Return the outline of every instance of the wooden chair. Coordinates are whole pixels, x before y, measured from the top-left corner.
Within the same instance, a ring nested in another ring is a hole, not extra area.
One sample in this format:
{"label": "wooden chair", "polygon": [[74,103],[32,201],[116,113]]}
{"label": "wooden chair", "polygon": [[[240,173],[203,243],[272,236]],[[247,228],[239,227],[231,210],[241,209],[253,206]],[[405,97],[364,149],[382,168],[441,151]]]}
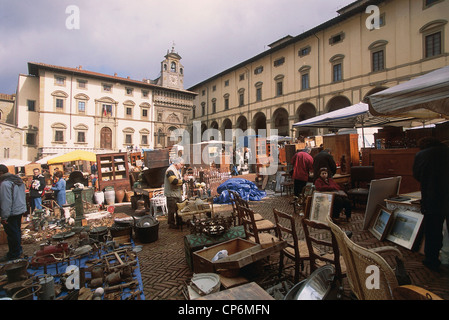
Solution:
{"label": "wooden chair", "polygon": [[295,284],[299,281],[299,277],[304,267],[304,262],[310,259],[308,248],[305,241],[299,240],[295,222],[295,218],[291,215],[276,209],[273,209],[277,230],[278,237],[281,241],[285,241],[287,243],[287,247],[280,252],[279,271],[280,275],[284,267],[284,257],[285,257],[293,261],[295,270],[294,279]]}
{"label": "wooden chair", "polygon": [[294,186],[294,181],[293,181],[291,176],[290,173],[285,173],[281,175],[284,176],[284,180],[281,184],[281,197],[284,190],[285,191],[287,195],[291,194]]}
{"label": "wooden chair", "polygon": [[351,177],[351,188],[347,192],[349,198],[353,200],[354,208],[358,202],[362,200],[366,204],[369,192],[369,186],[370,182],[374,179],[374,166],[353,166],[350,171]]}
{"label": "wooden chair", "polygon": [[268,232],[264,232],[259,229],[260,221],[256,221],[254,217],[254,213],[252,209],[244,207],[238,206],[239,210],[242,217],[242,223],[245,229],[246,235],[247,235],[247,239],[256,243],[260,244],[262,248],[267,248],[274,245],[275,243],[280,242],[280,239]]}
{"label": "wooden chair", "polygon": [[[241,216],[239,213],[238,208],[239,205],[243,207],[250,208],[248,202],[249,201],[244,200],[237,192],[230,190],[228,190],[230,197],[233,210],[233,213],[235,216],[239,225],[242,225]],[[263,216],[257,213],[254,213],[254,217],[256,221],[258,221],[265,220]]]}
{"label": "wooden chair", "polygon": [[[340,227],[333,223],[331,218],[328,215],[327,222],[337,241],[341,253],[345,261],[348,279],[352,291],[358,300],[393,300],[393,292],[399,285],[393,270],[383,257],[378,253],[390,251],[394,252],[402,259],[401,253],[396,247],[388,246],[372,249],[363,248],[351,241],[346,234]],[[372,270],[373,266],[377,267],[379,271],[378,283],[379,287],[375,287],[368,278],[373,274],[366,271]]]}
{"label": "wooden chair", "polygon": [[[341,281],[346,274],[346,268],[344,260],[340,254],[337,241],[331,231],[330,227],[326,224],[313,221],[303,218],[301,222],[304,232],[310,259],[310,273],[314,272],[317,269],[329,263],[335,266],[335,277]],[[320,251],[327,251],[324,255],[320,254],[313,248],[320,247]],[[330,241],[319,238],[324,235],[331,239]],[[321,250],[322,247],[327,247],[327,250]]]}

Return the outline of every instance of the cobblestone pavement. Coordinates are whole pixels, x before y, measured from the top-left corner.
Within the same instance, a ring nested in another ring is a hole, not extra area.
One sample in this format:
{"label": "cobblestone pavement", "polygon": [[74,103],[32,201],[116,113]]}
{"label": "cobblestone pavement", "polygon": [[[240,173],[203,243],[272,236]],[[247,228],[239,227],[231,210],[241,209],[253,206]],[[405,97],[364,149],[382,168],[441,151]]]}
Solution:
{"label": "cobblestone pavement", "polygon": [[[184,250],[184,236],[190,233],[186,228],[179,230],[168,229],[165,219],[161,219],[159,230],[159,240],[153,243],[144,245],[142,250],[139,254],[139,260],[146,300],[175,300],[184,299],[183,288],[193,275],[186,262]],[[422,254],[399,247],[403,255],[406,270],[410,277],[413,285],[419,286],[431,291],[445,299],[449,299],[449,272],[445,267],[443,272],[433,272],[423,266],[421,262],[423,258]],[[364,247],[371,248],[393,244],[387,241],[380,242],[372,236],[370,232],[362,229],[364,217],[361,209],[354,211],[351,221],[341,224],[342,229],[353,231],[352,240]],[[249,203],[252,209],[274,222],[273,207],[293,215],[293,207],[289,204],[293,197],[284,195],[268,196],[261,201]],[[255,279],[263,280],[277,273],[277,263],[276,258],[277,254],[269,258],[271,266],[265,267],[264,271],[272,273]],[[223,214],[230,213],[232,209],[230,205],[214,206],[215,211]],[[300,238],[303,237],[299,216],[297,216],[297,229],[300,233]],[[292,278],[292,268],[287,268],[286,276]],[[388,263],[394,263],[394,259],[386,257]],[[345,293],[348,293],[347,283],[345,283]],[[264,282],[255,281],[263,286]],[[308,275],[307,265],[304,271]]]}
{"label": "cobblestone pavement", "polygon": [[[143,244],[136,240],[135,245],[142,245],[142,250],[138,254],[140,269],[146,300],[186,300],[183,290],[193,274],[187,264],[184,251],[184,237],[191,232],[187,227],[182,230],[169,229],[165,217],[159,216],[160,223],[158,240],[152,243]],[[431,291],[444,299],[449,299],[449,268],[444,267],[442,272],[433,272],[423,266],[421,262],[423,258],[422,254],[399,247],[404,257],[405,267],[411,279],[413,285],[419,286]],[[342,229],[353,231],[352,240],[362,246],[370,248],[393,244],[387,241],[380,242],[372,236],[370,232],[362,229],[364,216],[361,209],[354,211],[351,221],[341,224]],[[293,215],[293,207],[289,204],[293,197],[285,195],[269,195],[261,201],[250,202],[250,206],[257,212],[274,222],[273,207]],[[254,280],[267,289],[265,279],[274,279],[272,274],[277,274],[278,253],[270,257],[261,270],[262,274]],[[134,215],[129,202],[116,206],[115,215]],[[231,205],[215,205],[214,210],[224,215],[231,212]],[[27,256],[32,256],[38,245],[25,244],[24,252]],[[302,229],[299,223],[301,218],[297,216],[297,229],[300,233],[300,238],[303,238]],[[292,278],[292,268],[286,268],[284,274],[288,278]],[[7,250],[7,245],[0,245],[0,254],[3,255]],[[345,283],[345,293],[348,293],[347,283]],[[304,271],[308,275],[307,265]]]}

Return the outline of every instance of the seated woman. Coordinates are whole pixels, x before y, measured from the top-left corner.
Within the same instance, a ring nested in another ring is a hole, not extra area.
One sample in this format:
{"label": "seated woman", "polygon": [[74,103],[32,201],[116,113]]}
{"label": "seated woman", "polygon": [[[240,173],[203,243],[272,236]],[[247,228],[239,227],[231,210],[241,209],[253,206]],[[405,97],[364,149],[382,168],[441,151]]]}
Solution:
{"label": "seated woman", "polygon": [[349,199],[347,195],[333,179],[328,177],[328,168],[321,168],[319,171],[319,178],[315,182],[315,187],[317,191],[326,192],[330,192],[334,193],[333,210],[332,219],[338,219],[343,208],[345,209],[346,222],[350,220],[352,207]]}
{"label": "seated woman", "polygon": [[58,205],[62,208],[63,205],[66,204],[66,182],[64,178],[63,177],[63,173],[62,171],[58,171],[54,174],[57,180],[55,184],[51,188],[54,192],[54,198]]}

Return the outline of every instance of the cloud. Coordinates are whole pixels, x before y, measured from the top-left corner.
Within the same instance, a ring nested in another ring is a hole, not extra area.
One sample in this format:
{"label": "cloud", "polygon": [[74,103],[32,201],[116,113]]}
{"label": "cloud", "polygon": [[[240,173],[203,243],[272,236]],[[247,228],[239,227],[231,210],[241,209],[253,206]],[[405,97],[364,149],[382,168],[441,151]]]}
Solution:
{"label": "cloud", "polygon": [[[185,87],[190,87],[267,49],[267,45],[287,35],[295,36],[336,16],[336,10],[352,0],[323,0],[319,1],[297,0],[177,0],[166,1],[154,0],[111,0],[107,1],[71,0],[36,0],[4,1],[0,2],[0,33],[2,37],[0,44],[0,93],[15,93],[18,73],[27,73],[27,62],[41,62],[70,67],[82,65],[84,69],[111,74],[117,73],[121,76],[129,76],[134,79],[157,78],[160,72],[160,62],[175,42],[175,49],[183,58],[182,63],[185,68]],[[80,29],[72,30],[66,28],[66,21],[69,17],[65,9],[70,5],[77,5],[80,13]]]}

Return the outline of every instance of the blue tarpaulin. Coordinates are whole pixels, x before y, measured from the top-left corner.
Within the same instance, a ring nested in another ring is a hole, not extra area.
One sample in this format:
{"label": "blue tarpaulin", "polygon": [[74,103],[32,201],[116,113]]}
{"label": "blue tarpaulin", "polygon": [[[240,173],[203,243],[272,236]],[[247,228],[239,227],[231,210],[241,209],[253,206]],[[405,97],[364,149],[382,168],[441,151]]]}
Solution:
{"label": "blue tarpaulin", "polygon": [[266,192],[258,189],[256,185],[252,182],[248,180],[240,178],[232,178],[221,184],[217,189],[218,196],[214,198],[214,203],[219,204],[227,204],[231,203],[228,189],[229,190],[237,192],[243,200],[248,201],[259,201],[266,196]]}

